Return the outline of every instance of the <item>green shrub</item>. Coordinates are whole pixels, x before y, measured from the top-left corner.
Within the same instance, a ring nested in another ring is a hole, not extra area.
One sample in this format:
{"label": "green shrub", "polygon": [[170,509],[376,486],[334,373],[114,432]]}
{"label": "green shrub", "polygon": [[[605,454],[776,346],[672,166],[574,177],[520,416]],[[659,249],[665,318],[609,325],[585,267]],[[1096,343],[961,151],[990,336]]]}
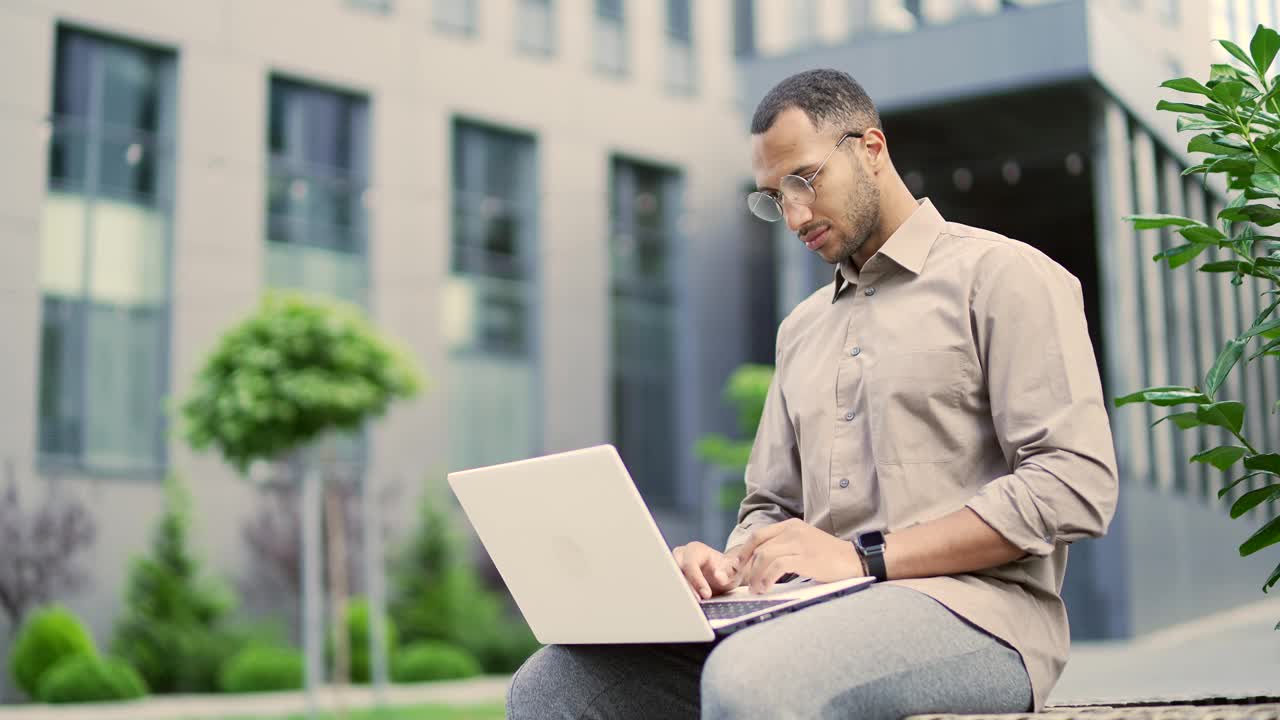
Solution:
{"label": "green shrub", "polygon": [[[346,608],[346,625],[348,636],[350,659],[350,680],[354,683],[366,684],[370,682],[372,671],[369,652],[370,634],[368,601],[363,598],[353,598]],[[384,616],[384,623],[387,653],[389,658],[394,657],[398,643],[398,635],[395,623],[389,618]],[[332,653],[332,642],[329,649]]]}
{"label": "green shrub", "polygon": [[112,647],[114,654],[130,662],[142,675],[151,691],[158,693],[217,691],[219,669],[243,645],[221,629],[224,621],[235,603],[227,590],[202,578],[199,560],[192,551],[188,540],[190,525],[189,499],[180,481],[172,476],[167,483],[167,504],[153,532],[149,554],[134,559],[127,585],[125,611],[116,623]]}
{"label": "green shrub", "polygon": [[66,657],[81,655],[93,656],[97,654],[93,641],[83,624],[73,613],[59,606],[51,606],[33,613],[22,626],[12,648],[9,660],[12,676],[16,685],[31,698],[37,698],[41,676]]}
{"label": "green shrub", "polygon": [[45,703],[79,703],[130,700],[144,697],[147,693],[145,682],[136,670],[122,659],[85,655],[73,655],[64,658],[43,675],[39,684],[37,698]]}
{"label": "green shrub", "polygon": [[513,672],[540,646],[522,619],[509,617],[500,594],[484,587],[476,573],[469,567],[459,566],[448,571],[437,586],[426,593],[418,607],[420,612],[434,613],[435,617],[426,625],[432,634],[426,638],[448,643],[466,650],[478,660],[485,672],[496,673]]}
{"label": "green shrub", "polygon": [[722,395],[724,399],[735,411],[740,439],[733,439],[718,433],[707,434],[698,439],[695,450],[699,458],[710,465],[732,472],[731,480],[720,489],[719,502],[722,509],[737,510],[745,495],[745,485],[742,481],[742,475],[748,463],[753,440],[762,416],[765,401],[774,371],[773,366],[754,364],[744,364],[735,369],[726,382]]}
{"label": "green shrub", "polygon": [[499,625],[479,631],[466,645],[477,658],[485,672],[500,674],[514,673],[541,645],[526,624],[520,619],[502,621]]}
{"label": "green shrub", "polygon": [[177,692],[216,692],[220,690],[220,672],[234,656],[250,643],[246,637],[227,631],[190,630],[179,637],[180,654],[182,666],[177,674]]}
{"label": "green shrub", "polygon": [[221,674],[221,687],[224,692],[239,693],[293,690],[302,688],[304,680],[303,659],[298,651],[286,648],[255,646],[240,651],[226,664]]}
{"label": "green shrub", "polygon": [[486,588],[477,573],[465,560],[461,540],[452,524],[445,495],[434,489],[423,494],[417,530],[411,542],[400,556],[395,571],[394,598],[391,609],[399,629],[402,642],[439,641],[462,648],[476,658],[486,672],[498,673],[515,671],[539,645],[521,619],[511,617],[504,606],[502,594]]}
{"label": "green shrub", "polygon": [[445,643],[428,641],[407,646],[396,655],[393,664],[393,680],[399,683],[408,683],[467,678],[480,674],[481,670],[480,664],[471,654],[460,648]]}

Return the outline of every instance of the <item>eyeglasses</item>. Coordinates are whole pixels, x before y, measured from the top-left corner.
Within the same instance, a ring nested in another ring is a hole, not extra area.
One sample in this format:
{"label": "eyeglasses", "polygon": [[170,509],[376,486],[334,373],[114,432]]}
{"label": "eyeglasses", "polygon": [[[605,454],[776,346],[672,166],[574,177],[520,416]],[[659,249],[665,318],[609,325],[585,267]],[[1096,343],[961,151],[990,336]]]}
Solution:
{"label": "eyeglasses", "polygon": [[779,182],[781,197],[771,191],[757,191],[749,193],[747,197],[748,207],[755,216],[767,222],[773,222],[783,218],[783,201],[806,206],[812,205],[817,196],[812,183],[835,151],[849,137],[859,138],[863,137],[863,132],[847,132],[840,139],[816,169],[807,179],[797,175],[786,175]]}

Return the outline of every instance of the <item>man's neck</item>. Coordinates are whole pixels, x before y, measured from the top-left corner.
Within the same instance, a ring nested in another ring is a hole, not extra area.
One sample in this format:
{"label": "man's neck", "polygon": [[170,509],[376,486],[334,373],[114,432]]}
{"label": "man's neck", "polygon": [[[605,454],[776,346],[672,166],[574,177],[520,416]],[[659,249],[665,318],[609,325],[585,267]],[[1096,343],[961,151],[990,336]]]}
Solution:
{"label": "man's neck", "polygon": [[876,228],[863,246],[851,259],[854,266],[860,271],[866,261],[882,248],[888,240],[915,211],[919,206],[918,201],[904,185],[900,185],[884,196],[881,205],[880,220]]}

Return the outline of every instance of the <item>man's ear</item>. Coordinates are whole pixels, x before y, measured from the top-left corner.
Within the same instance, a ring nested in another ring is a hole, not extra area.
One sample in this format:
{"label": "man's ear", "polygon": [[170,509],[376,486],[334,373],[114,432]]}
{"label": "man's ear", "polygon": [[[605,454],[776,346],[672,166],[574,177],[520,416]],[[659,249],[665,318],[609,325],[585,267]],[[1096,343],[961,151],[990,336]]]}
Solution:
{"label": "man's ear", "polygon": [[889,162],[887,138],[882,131],[876,128],[871,128],[865,132],[862,139],[872,171],[877,173],[889,166]]}

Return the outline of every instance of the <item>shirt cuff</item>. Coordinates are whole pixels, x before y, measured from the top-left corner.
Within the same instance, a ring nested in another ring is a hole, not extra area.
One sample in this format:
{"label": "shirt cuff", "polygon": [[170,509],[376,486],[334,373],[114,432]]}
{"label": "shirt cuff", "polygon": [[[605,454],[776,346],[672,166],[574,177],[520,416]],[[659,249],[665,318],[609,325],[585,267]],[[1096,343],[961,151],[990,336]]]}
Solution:
{"label": "shirt cuff", "polygon": [[744,524],[737,526],[733,529],[725,545],[724,550],[726,552],[736,546],[741,544],[747,540],[755,526],[762,524],[755,521],[749,521]]}
{"label": "shirt cuff", "polygon": [[987,484],[966,505],[994,530],[1012,544],[1030,555],[1047,556],[1053,552],[1056,544],[1052,529],[1053,517],[1046,518],[1041,510],[1042,504],[1024,487],[1017,475],[1007,475]]}

